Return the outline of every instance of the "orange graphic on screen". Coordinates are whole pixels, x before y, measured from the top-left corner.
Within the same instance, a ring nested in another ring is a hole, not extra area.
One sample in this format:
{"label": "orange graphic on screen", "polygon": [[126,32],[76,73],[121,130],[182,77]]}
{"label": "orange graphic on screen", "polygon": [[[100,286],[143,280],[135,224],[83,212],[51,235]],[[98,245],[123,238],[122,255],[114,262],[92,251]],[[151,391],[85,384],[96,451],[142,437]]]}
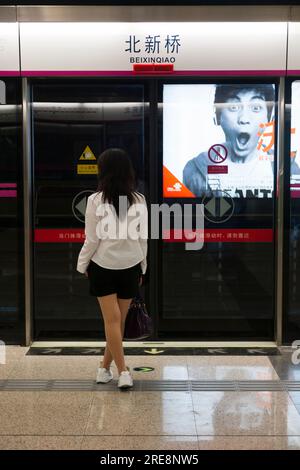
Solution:
{"label": "orange graphic on screen", "polygon": [[260,124],[261,131],[258,134],[259,138],[260,137],[257,148],[258,150],[262,149],[261,150],[266,153],[269,152],[272,148],[274,144],[275,135],[274,128],[274,121],[272,121],[264,124]]}
{"label": "orange graphic on screen", "polygon": [[196,197],[193,192],[192,192],[181,182],[164,166],[163,167],[163,196],[166,197],[191,197],[195,198]]}

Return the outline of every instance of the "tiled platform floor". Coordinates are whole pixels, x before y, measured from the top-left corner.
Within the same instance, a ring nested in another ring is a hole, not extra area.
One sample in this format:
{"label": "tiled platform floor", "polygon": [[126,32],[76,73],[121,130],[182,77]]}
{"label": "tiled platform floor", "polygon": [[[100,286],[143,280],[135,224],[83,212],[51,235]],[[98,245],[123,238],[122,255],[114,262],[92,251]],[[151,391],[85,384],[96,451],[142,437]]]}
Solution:
{"label": "tiled platform floor", "polygon": [[[300,392],[254,391],[206,391],[196,392],[180,391],[127,392],[53,391],[0,391],[0,449],[140,449],[151,450],[174,449],[300,449]],[[155,367],[153,372],[132,372],[135,380],[274,380],[300,380],[300,366],[292,365],[290,353],[286,352],[279,356],[268,357],[252,356],[164,356],[160,357],[128,356],[127,363],[130,367],[146,366]],[[7,360],[5,365],[0,365],[0,379],[93,379],[99,361],[98,357],[64,356],[47,357],[25,356],[27,348],[7,346]]]}

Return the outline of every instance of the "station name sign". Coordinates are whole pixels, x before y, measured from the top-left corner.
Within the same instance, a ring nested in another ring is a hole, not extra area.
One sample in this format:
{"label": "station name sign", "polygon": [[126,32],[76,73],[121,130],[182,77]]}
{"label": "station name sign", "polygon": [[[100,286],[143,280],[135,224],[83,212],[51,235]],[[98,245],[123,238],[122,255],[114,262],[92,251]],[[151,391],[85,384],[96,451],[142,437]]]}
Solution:
{"label": "station name sign", "polygon": [[168,34],[164,36],[158,35],[151,35],[149,34],[145,36],[129,35],[129,38],[125,42],[126,46],[125,51],[129,56],[129,60],[131,64],[159,64],[170,63],[174,64],[182,45],[182,42],[179,34],[174,34],[172,35]]}

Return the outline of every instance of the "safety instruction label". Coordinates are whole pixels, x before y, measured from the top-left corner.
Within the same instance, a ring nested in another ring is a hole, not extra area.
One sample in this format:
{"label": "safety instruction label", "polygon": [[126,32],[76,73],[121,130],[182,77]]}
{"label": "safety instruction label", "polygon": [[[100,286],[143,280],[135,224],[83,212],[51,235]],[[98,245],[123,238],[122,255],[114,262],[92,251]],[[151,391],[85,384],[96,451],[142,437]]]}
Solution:
{"label": "safety instruction label", "polygon": [[77,164],[77,174],[98,174],[98,169],[97,165]]}

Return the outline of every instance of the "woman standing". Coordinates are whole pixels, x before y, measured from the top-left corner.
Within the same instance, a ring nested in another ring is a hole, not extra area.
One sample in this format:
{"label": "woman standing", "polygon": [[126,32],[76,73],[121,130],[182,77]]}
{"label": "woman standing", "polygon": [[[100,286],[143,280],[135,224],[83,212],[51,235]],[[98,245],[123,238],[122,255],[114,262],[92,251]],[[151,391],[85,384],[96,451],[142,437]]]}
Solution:
{"label": "woman standing", "polygon": [[98,369],[96,379],[97,383],[106,383],[112,380],[113,376],[110,366],[114,359],[119,375],[118,388],[128,388],[133,386],[133,381],[129,368],[126,367],[122,342],[127,314],[132,298],[136,296],[147,266],[146,256],[147,252],[148,218],[146,201],[143,195],[135,191],[135,181],[133,167],[127,154],[122,149],[108,149],[101,154],[98,160],[98,185],[97,192],[88,197],[85,218],[85,241],[78,258],[77,271],[84,273],[88,276],[90,285],[90,295],[97,297],[104,320],[106,341],[107,341],[103,360]]}

